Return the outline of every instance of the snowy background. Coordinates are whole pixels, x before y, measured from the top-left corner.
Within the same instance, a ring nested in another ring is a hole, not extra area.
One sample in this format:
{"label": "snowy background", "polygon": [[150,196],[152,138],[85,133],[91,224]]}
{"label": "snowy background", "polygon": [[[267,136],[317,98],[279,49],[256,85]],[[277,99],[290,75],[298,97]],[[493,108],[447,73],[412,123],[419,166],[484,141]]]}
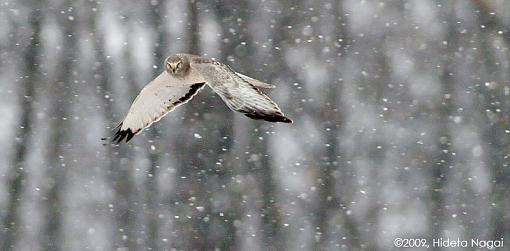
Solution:
{"label": "snowy background", "polygon": [[[190,1],[0,0],[0,250],[197,250],[216,249],[227,250],[391,250],[394,237],[510,239],[510,2],[501,0],[415,1],[312,0]],[[177,52],[188,52],[216,58],[240,72],[274,84],[278,87],[268,92],[295,124],[275,124],[252,120],[231,111],[208,88],[127,144],[103,146],[100,138],[110,135],[141,88],[160,72],[164,57]]]}

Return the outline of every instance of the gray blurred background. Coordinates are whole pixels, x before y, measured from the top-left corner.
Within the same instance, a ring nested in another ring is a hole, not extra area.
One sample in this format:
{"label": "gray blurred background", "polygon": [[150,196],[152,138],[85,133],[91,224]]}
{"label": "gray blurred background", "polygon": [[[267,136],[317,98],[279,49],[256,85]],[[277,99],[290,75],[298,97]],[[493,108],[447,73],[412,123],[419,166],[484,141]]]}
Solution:
{"label": "gray blurred background", "polygon": [[[510,240],[510,75],[510,2],[501,0],[415,1],[312,0],[190,1],[0,0],[0,250],[392,250],[394,237]],[[110,136],[139,90],[162,70],[162,60],[169,54],[186,52],[213,57],[232,66],[237,71],[277,85],[269,94],[295,123],[291,125],[255,121],[233,112],[208,88],[127,144],[103,146],[102,137]]]}

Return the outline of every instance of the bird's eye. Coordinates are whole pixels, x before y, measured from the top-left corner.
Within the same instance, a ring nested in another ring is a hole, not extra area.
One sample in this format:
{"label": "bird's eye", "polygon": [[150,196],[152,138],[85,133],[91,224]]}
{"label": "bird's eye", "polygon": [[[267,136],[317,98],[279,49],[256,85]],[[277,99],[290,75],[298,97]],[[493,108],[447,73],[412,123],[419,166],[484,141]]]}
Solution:
{"label": "bird's eye", "polygon": [[180,68],[182,64],[181,62],[178,62],[177,66],[176,67],[176,68]]}

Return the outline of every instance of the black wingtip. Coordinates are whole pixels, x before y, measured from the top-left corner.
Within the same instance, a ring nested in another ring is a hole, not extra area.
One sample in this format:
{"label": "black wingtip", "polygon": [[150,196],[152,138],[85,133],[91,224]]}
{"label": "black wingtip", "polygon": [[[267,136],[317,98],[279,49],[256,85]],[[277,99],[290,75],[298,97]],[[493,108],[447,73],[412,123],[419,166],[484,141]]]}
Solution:
{"label": "black wingtip", "polygon": [[244,115],[252,119],[260,120],[264,120],[270,122],[272,122],[293,123],[293,121],[289,118],[285,116],[280,112],[266,113],[258,111],[254,112],[246,113]]}
{"label": "black wingtip", "polygon": [[283,116],[281,121],[278,122],[289,123],[293,123],[293,119],[292,121],[290,118]]}
{"label": "black wingtip", "polygon": [[126,143],[130,141],[133,137],[135,135],[130,128],[129,128],[125,130],[121,130],[121,127],[119,127],[112,140],[112,142],[117,144],[121,143],[124,139],[126,139]]}

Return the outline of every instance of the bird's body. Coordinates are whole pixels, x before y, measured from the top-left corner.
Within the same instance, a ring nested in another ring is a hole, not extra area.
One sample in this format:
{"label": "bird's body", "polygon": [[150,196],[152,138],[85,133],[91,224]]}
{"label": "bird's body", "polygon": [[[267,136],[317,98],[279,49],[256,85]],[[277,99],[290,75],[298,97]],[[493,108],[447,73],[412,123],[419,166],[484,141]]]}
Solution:
{"label": "bird's body", "polygon": [[212,59],[189,54],[177,54],[167,58],[164,63],[165,71],[144,87],[131,106],[125,120],[121,122],[115,135],[113,141],[118,143],[125,139],[129,141],[132,137],[159,120],[178,106],[187,102],[200,90],[206,85],[212,88],[232,110],[240,112],[253,119],[260,119],[272,122],[293,123],[289,118],[285,117],[277,105],[256,87],[272,88],[273,86],[233,71],[230,67]]}

